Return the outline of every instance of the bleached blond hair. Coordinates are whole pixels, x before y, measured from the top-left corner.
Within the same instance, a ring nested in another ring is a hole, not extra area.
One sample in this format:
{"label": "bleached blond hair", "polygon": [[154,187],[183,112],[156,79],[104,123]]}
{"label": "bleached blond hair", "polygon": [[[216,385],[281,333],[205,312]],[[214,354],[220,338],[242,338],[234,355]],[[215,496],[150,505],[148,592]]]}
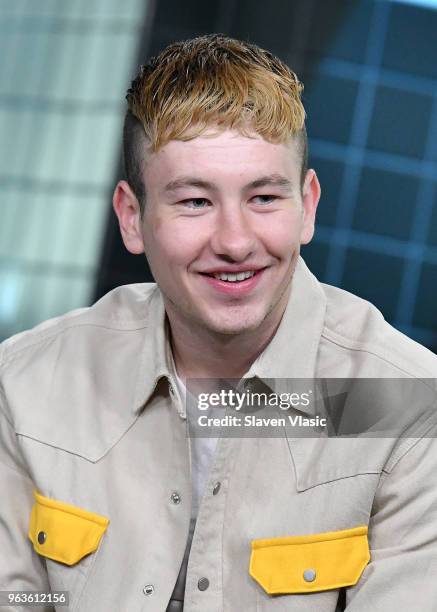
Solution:
{"label": "bleached blond hair", "polygon": [[302,159],[301,183],[303,183],[307,167],[307,139],[305,127],[305,112],[301,99],[303,86],[290,68],[271,53],[253,44],[241,41],[219,34],[211,34],[170,45],[141,68],[127,93],[128,110],[126,114],[123,135],[124,162],[127,179],[143,210],[146,192],[143,179],[143,169],[147,154],[156,151],[172,140],[190,140],[213,127],[219,130],[234,129],[249,137],[255,132],[271,143],[284,143],[295,136]]}

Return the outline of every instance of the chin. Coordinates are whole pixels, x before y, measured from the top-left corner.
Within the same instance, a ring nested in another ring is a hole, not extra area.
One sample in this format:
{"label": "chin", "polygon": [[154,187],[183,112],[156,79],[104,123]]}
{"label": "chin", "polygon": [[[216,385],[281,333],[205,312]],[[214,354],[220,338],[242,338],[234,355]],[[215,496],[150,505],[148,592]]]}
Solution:
{"label": "chin", "polygon": [[262,314],[258,313],[250,316],[238,314],[233,316],[210,318],[204,321],[205,326],[211,331],[220,334],[231,336],[253,331],[259,328],[265,317]]}

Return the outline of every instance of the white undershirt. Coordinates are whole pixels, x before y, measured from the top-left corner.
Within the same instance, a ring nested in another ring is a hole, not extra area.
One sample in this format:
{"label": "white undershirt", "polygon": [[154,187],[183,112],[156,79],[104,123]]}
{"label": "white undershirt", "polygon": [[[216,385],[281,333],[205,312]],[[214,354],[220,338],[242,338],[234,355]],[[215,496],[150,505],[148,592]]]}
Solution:
{"label": "white undershirt", "polygon": [[[217,443],[218,438],[206,437],[199,437],[191,436],[189,440],[190,444],[191,456],[192,486],[192,504],[191,517],[196,519],[199,510],[200,502],[204,492]],[[186,400],[187,389],[182,380],[175,374],[176,381],[179,394],[185,406],[187,405]]]}

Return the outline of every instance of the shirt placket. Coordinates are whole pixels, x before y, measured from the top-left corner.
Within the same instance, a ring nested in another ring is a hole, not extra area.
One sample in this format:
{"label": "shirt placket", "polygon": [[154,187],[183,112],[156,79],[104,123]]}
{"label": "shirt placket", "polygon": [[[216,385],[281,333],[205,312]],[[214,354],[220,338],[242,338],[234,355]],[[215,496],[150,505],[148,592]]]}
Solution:
{"label": "shirt placket", "polygon": [[223,608],[223,561],[222,556],[225,509],[230,472],[232,468],[232,458],[234,454],[236,440],[229,438],[219,438],[217,445],[213,463],[201,502],[189,558],[185,594],[184,612],[221,612]]}
{"label": "shirt placket", "polygon": [[154,530],[150,535],[156,542],[154,547],[156,552],[153,560],[149,557],[146,567],[145,575],[146,579],[143,585],[143,604],[141,608],[143,612],[154,612],[158,610],[166,610],[180,570],[189,533],[191,502],[191,486],[189,448],[186,432],[185,419],[181,418],[179,400],[174,392],[173,384],[169,384],[169,396],[167,400],[170,406],[171,414],[171,420],[170,424],[172,436],[171,453],[165,459],[168,464],[166,480],[166,489],[163,499],[162,513],[153,522]]}

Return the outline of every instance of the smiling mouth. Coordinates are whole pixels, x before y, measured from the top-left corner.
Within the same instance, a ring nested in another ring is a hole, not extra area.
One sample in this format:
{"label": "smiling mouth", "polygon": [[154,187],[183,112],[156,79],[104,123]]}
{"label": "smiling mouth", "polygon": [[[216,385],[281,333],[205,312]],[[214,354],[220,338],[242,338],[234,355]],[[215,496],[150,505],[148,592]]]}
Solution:
{"label": "smiling mouth", "polygon": [[227,272],[207,273],[202,273],[206,276],[222,281],[230,283],[240,283],[245,281],[253,277],[261,272],[264,268],[256,270],[250,270],[242,272],[234,273]]}

